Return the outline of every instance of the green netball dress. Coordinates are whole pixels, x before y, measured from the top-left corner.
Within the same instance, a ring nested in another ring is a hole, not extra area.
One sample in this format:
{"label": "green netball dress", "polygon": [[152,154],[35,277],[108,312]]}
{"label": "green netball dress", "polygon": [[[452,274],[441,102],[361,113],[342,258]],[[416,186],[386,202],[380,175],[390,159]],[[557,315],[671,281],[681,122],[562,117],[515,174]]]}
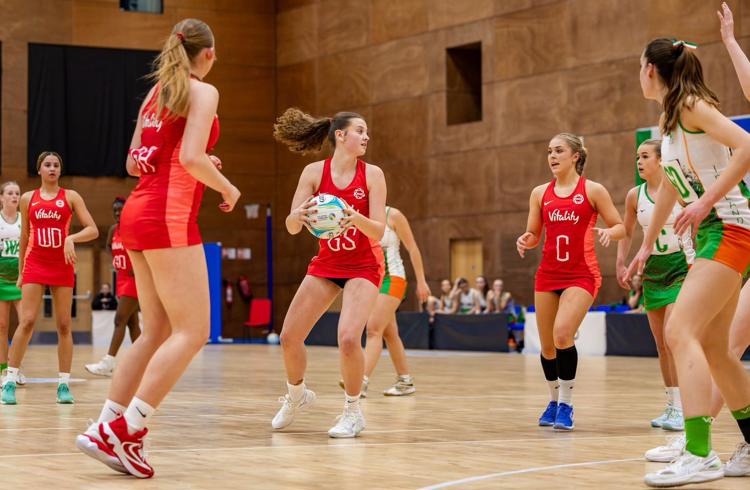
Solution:
{"label": "green netball dress", "polygon": [[16,285],[18,278],[19,256],[21,225],[21,216],[19,212],[15,223],[8,223],[0,212],[0,301],[15,301],[21,299],[21,291]]}
{"label": "green netball dress", "polygon": [[[651,255],[645,264],[643,276],[643,292],[644,306],[647,311],[659,309],[675,302],[688,271],[688,260],[692,262],[695,254],[690,236],[678,237],[674,231],[673,224],[681,209],[680,205],[676,204],[657,240]],[[638,188],[637,219],[646,234],[654,209],[655,204],[648,193],[647,183],[643,183]]]}

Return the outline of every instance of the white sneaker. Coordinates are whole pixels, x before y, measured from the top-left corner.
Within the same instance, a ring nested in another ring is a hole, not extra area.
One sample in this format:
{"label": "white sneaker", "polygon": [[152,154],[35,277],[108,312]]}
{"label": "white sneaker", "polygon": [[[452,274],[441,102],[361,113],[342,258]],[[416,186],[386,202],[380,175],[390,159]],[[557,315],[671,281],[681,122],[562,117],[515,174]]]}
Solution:
{"label": "white sneaker", "polygon": [[[366,398],[367,396],[367,392],[369,383],[369,379],[367,379],[363,378],[361,389],[360,398]],[[345,385],[343,380],[339,380],[339,385],[341,389],[345,389]]]}
{"label": "white sneaker", "polygon": [[667,405],[664,410],[664,411],[658,418],[652,419],[650,423],[652,428],[661,428],[664,422],[668,419],[670,410],[671,410],[671,405]]}
{"label": "white sneaker", "polygon": [[676,459],[683,453],[686,443],[686,438],[684,434],[681,435],[670,437],[666,445],[661,446],[648,450],[645,454],[645,459],[652,462],[668,463]]}
{"label": "white sneaker", "polygon": [[111,377],[115,366],[114,357],[106,355],[99,362],[91,364],[86,364],[85,369],[92,374],[96,375],[101,376]]}
{"label": "white sneaker", "polygon": [[416,390],[413,382],[413,378],[410,377],[406,379],[397,379],[397,382],[391,387],[384,391],[384,395],[389,396],[403,396],[411,394],[415,392]]}
{"label": "white sneaker", "polygon": [[666,420],[662,424],[661,429],[668,431],[678,431],[676,432],[684,431],[684,421],[683,412],[675,408],[671,407],[668,411],[668,415]]}
{"label": "white sneaker", "polygon": [[282,429],[288,426],[293,422],[295,417],[298,412],[311,406],[316,399],[315,393],[309,389],[305,389],[304,395],[299,402],[293,402],[289,394],[287,394],[279,398],[279,402],[283,404],[281,408],[274,417],[271,424],[274,429]]}
{"label": "white sneaker", "polygon": [[743,442],[739,443],[736,450],[724,467],[724,475],[730,477],[750,476],[750,444]]}
{"label": "white sneaker", "polygon": [[650,473],[645,476],[645,483],[650,486],[655,487],[667,487],[683,485],[691,483],[699,483],[721,479],[724,475],[724,471],[720,460],[715,452],[711,451],[707,457],[699,457],[686,451],[666,467],[656,472]]}
{"label": "white sneaker", "polygon": [[366,426],[365,420],[361,410],[351,410],[345,408],[343,414],[336,419],[337,421],[336,425],[329,430],[328,433],[331,438],[353,438],[358,436],[359,434]]}

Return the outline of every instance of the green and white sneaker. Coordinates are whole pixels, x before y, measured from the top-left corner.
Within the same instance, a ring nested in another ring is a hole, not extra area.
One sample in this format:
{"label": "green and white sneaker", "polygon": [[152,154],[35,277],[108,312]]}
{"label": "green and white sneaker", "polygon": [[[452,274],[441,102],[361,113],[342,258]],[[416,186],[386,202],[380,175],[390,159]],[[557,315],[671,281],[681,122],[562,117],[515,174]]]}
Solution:
{"label": "green and white sneaker", "polygon": [[58,384],[57,393],[57,404],[74,404],[74,399],[70,391],[68,384],[64,383]]}
{"label": "green and white sneaker", "polygon": [[664,430],[668,431],[679,432],[684,431],[684,421],[683,412],[675,408],[670,408],[667,419],[663,423],[661,427]]}
{"label": "green and white sneaker", "polygon": [[714,451],[711,451],[709,455],[705,457],[697,456],[685,451],[669,465],[660,470],[646,475],[645,482],[648,486],[655,487],[668,487],[679,486],[691,483],[701,483],[720,479],[724,477],[724,470],[720,460]]}
{"label": "green and white sneaker", "polygon": [[408,378],[398,378],[395,384],[386,390],[382,393],[386,396],[403,396],[413,394],[416,390],[414,384],[413,379],[410,375]]}
{"label": "green and white sneaker", "polygon": [[15,394],[16,388],[16,383],[12,381],[9,381],[2,385],[2,393],[0,402],[5,405],[16,405],[17,403]]}
{"label": "green and white sneaker", "polygon": [[664,410],[664,411],[658,418],[652,419],[650,423],[652,428],[662,428],[663,424],[669,417],[670,410],[672,409],[671,405],[667,405]]}

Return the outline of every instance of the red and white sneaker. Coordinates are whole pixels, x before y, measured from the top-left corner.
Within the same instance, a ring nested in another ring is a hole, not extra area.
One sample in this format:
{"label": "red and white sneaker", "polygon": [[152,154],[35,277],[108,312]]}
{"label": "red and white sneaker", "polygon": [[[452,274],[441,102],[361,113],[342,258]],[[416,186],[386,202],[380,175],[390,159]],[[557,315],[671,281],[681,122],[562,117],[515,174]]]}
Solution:
{"label": "red and white sneaker", "polygon": [[117,456],[104,441],[100,433],[100,428],[101,424],[95,423],[91,423],[87,430],[83,434],[79,434],[76,439],[76,447],[85,454],[103,463],[112,469],[118,472],[127,474],[128,470],[123,465]]}
{"label": "red and white sneaker", "polygon": [[112,422],[100,424],[100,432],[102,439],[109,448],[119,459],[129,474],[139,478],[151,478],[154,474],[154,470],[146,460],[143,445],[143,441],[149,430],[144,429],[131,435],[128,431],[125,418],[121,416]]}

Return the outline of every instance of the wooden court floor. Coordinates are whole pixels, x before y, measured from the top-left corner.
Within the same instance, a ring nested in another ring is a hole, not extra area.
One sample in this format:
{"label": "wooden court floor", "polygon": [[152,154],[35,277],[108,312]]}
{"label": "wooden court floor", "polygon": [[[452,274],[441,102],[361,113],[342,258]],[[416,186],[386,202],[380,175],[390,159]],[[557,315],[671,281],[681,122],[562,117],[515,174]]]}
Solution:
{"label": "wooden court floor", "polygon": [[[343,405],[338,385],[338,357],[334,348],[310,348],[308,385],[318,393],[318,403],[284,432],[271,432],[270,421],[279,406],[277,399],[284,391],[282,362],[278,346],[207,346],[154,418],[149,455],[157,475],[150,481],[140,481],[113,472],[74,450],[74,436],[97,416],[110,380],[93,378],[84,372],[83,363],[97,360],[103,352],[87,347],[76,348],[73,377],[86,379],[71,386],[77,402],[73,407],[55,405],[55,383],[31,383],[17,390],[19,406],[0,406],[0,480],[4,488],[157,489],[500,489],[641,489],[644,471],[659,467],[642,459],[643,451],[665,441],[665,433],[647,424],[663,408],[656,360],[632,358],[582,358],[575,398],[576,431],[564,434],[536,426],[536,419],[548,400],[537,356],[411,351],[411,363],[418,390],[412,397],[390,398],[380,395],[392,380],[390,361],[386,356],[370,382],[370,397],[363,403],[368,427],[357,440],[332,440],[325,435]],[[31,346],[23,371],[32,379],[56,376],[56,348]],[[714,427],[714,446],[726,460],[741,436],[729,413],[724,411]],[[689,488],[749,489],[750,478],[733,478]]]}

